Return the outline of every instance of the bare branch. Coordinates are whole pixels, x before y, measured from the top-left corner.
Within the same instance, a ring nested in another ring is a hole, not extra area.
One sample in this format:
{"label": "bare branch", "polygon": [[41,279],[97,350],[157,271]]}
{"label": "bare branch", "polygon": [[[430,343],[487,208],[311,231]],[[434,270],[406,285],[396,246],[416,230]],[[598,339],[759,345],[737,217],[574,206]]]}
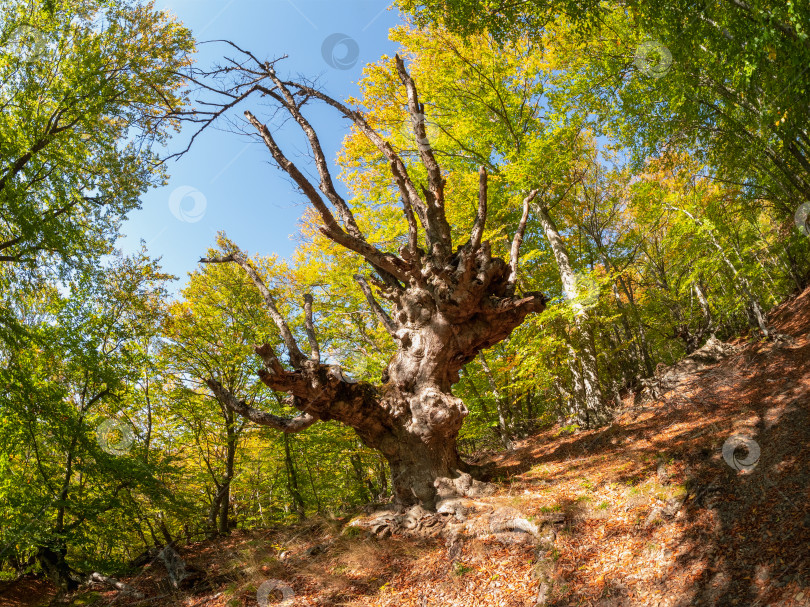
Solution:
{"label": "bare branch", "polygon": [[370,287],[365,278],[360,275],[355,274],[353,277],[360,287],[364,294],[368,303],[375,315],[385,328],[390,335],[396,339],[397,325],[379,304],[374,297]]}
{"label": "bare branch", "polygon": [[294,433],[302,431],[317,422],[319,418],[309,413],[304,413],[293,418],[280,417],[247,405],[244,400],[239,400],[214,379],[207,379],[206,383],[221,403],[238,414],[258,424],[272,427],[287,433]]}
{"label": "bare branch", "polygon": [[198,263],[227,263],[236,261],[232,255],[226,255],[228,256],[209,258],[200,258]]}
{"label": "bare branch", "polygon": [[406,186],[403,175],[400,173],[396,162],[390,161],[389,166],[392,174],[397,184],[400,191],[404,214],[408,223],[409,247],[411,253],[411,257],[415,258],[417,254],[418,232],[418,228],[414,214],[414,209],[419,215],[420,220],[423,226],[427,226],[427,220],[423,214],[424,210],[420,206],[415,208],[412,203],[408,195],[408,189]]}
{"label": "bare branch", "polygon": [[[445,217],[443,191],[443,179],[436,183],[434,177],[442,177],[437,165],[429,174],[434,176],[430,181],[431,190],[424,189],[428,202],[423,201],[415,185],[409,176],[405,164],[390,144],[381,137],[367,122],[359,112],[351,109],[314,88],[299,83],[284,82],[288,87],[297,89],[300,93],[320,100],[337,109],[345,116],[353,121],[355,125],[383,154],[392,166],[392,171],[403,198],[407,199],[420,219],[425,230],[428,246],[432,253],[438,253],[443,256],[449,254],[451,247],[450,227]],[[439,192],[438,199],[435,191]],[[433,250],[438,246],[438,251]],[[424,118],[422,124],[424,129]]]}
{"label": "bare branch", "polygon": [[[176,112],[175,117],[180,118],[184,115],[195,116],[184,120],[188,122],[202,123],[202,126],[194,132],[188,142],[187,146],[179,152],[167,156],[166,160],[179,158],[188,152],[198,136],[229,110],[251,95],[257,88],[252,87],[236,97],[220,90],[219,93],[232,97],[232,101],[217,106],[217,110],[208,112],[204,112],[197,110],[190,112]],[[201,84],[190,78],[189,79],[201,86]],[[201,120],[197,116],[207,116]]]}
{"label": "bare branch", "polygon": [[319,189],[332,203],[337,210],[339,216],[348,233],[354,237],[361,240],[365,239],[347,203],[337,192],[333,182],[323,150],[316,132],[310,123],[306,120],[288,87],[278,78],[274,69],[270,66],[267,72],[276,86],[281,91],[281,96],[274,96],[296,121],[304,132],[309,142],[314,157],[315,163],[320,179]]}
{"label": "bare branch", "polygon": [[449,252],[452,245],[450,229],[445,216],[444,188],[445,182],[427,137],[424,113],[424,105],[419,102],[417,89],[414,81],[405,67],[404,61],[397,55],[395,55],[396,66],[400,79],[405,87],[408,99],[408,106],[421,159],[427,171],[430,195],[426,196],[427,214],[431,229],[436,229],[438,233],[439,243],[445,253]]}
{"label": "bare branch", "polygon": [[286,371],[278,360],[273,349],[270,345],[266,343],[260,346],[256,346],[254,350],[256,353],[263,361],[267,371],[275,375],[283,375]]}
{"label": "bare branch", "polygon": [[526,292],[518,299],[513,297],[501,298],[491,298],[483,302],[482,309],[482,315],[485,317],[493,317],[517,311],[521,311],[527,313],[538,313],[544,311],[548,300],[544,294],[540,292]]}
{"label": "bare branch", "polygon": [[410,202],[414,209],[423,221],[423,225],[428,228],[427,220],[424,215],[425,207],[414,184],[408,175],[407,168],[402,160],[390,144],[381,137],[368,123],[359,111],[352,110],[344,104],[332,98],[315,88],[300,83],[284,81],[284,85],[299,90],[299,94],[318,99],[336,109],[347,118],[351,120],[360,131],[369,139],[395,168],[395,177],[400,185],[401,194]]}
{"label": "bare branch", "polygon": [[530,204],[539,193],[539,189],[533,189],[523,200],[523,208],[521,218],[511,246],[510,257],[510,264],[511,270],[507,282],[507,294],[514,295],[516,285],[519,261],[519,253],[528,219],[529,209]]}
{"label": "bare branch", "polygon": [[418,237],[418,230],[412,207],[408,201],[404,198],[401,198],[403,209],[408,225],[408,240],[409,260],[419,262]]}
{"label": "bare branch", "polygon": [[319,345],[316,337],[313,320],[312,310],[313,298],[311,294],[307,293],[304,297],[305,321],[306,330],[310,346],[311,353],[310,360],[316,364],[320,364],[320,356]]}
{"label": "bare branch", "polygon": [[393,254],[382,252],[361,238],[355,237],[343,230],[334,217],[315,188],[297,167],[282,152],[266,125],[262,123],[250,112],[246,110],[245,115],[249,121],[258,131],[277,164],[293,179],[309,200],[319,214],[324,224],[321,228],[321,232],[330,239],[342,246],[359,254],[381,271],[384,279],[387,273],[399,280],[407,280],[407,273],[408,267],[406,263]]}

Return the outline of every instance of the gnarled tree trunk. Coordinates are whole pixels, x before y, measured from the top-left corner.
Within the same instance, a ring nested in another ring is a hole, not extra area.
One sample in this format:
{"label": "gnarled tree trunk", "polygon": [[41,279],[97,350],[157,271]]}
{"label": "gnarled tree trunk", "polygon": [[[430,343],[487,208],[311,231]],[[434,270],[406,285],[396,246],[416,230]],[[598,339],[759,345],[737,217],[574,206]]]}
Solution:
{"label": "gnarled tree trunk", "polygon": [[[372,271],[369,276],[354,276],[375,316],[396,343],[397,351],[384,373],[382,386],[346,380],[337,366],[322,363],[313,319],[311,295],[305,296],[305,333],[310,354],[302,353],[295,335],[277,308],[271,291],[248,259],[230,241],[220,240],[226,255],[202,262],[233,262],[241,266],[259,290],[285,344],[289,359],[285,367],[268,344],[255,348],[265,365],[259,376],[273,390],[290,394],[290,403],[303,413],[294,419],[282,418],[250,407],[211,378],[208,385],[224,405],[252,421],[290,432],[300,431],[318,421],[334,419],[352,427],[365,445],[379,450],[391,466],[394,493],[399,503],[433,508],[436,500],[449,492],[470,493],[476,487],[457,451],[456,437],[468,412],[463,402],[451,393],[461,368],[483,350],[506,338],[530,313],[544,310],[546,299],[541,293],[516,294],[518,256],[534,191],[523,200],[523,213],[512,243],[509,263],[492,255],[489,242],[482,239],[487,213],[487,173],[482,167],[479,174],[478,212],[468,240],[454,249],[445,212],[444,188],[445,182],[425,132],[424,106],[418,100],[416,85],[397,56],[398,72],[408,98],[408,106],[427,183],[413,182],[405,163],[389,144],[355,111],[308,85],[279,79],[272,64],[259,62],[248,53],[245,61],[254,63],[229,93],[227,108],[260,93],[273,100],[303,129],[320,179],[317,187],[284,155],[269,128],[250,112],[245,112],[248,122],[256,129],[277,164],[293,179],[320,216],[324,236],[363,257]],[[407,243],[395,253],[379,249],[365,239],[348,205],[336,191],[316,133],[301,111],[304,100],[321,100],[348,118],[375,145],[389,163],[392,179],[400,192]]]}

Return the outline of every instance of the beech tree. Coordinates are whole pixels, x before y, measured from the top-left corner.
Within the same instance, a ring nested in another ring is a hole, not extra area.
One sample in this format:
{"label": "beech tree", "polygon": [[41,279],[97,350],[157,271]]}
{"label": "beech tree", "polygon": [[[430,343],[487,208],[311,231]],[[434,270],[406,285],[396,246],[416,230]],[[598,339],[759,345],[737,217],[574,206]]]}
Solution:
{"label": "beech tree", "polygon": [[[64,285],[65,295],[52,285],[27,295],[19,304],[25,308],[26,331],[30,346],[3,353],[0,374],[3,389],[0,395],[0,556],[16,563],[21,571],[35,562],[58,588],[74,589],[87,577],[85,572],[93,551],[112,553],[120,539],[122,527],[131,530],[139,513],[138,501],[164,505],[171,501],[170,494],[156,478],[167,472],[165,458],[159,454],[148,460],[148,438],[143,448],[134,441],[142,418],[139,410],[144,388],[137,383],[149,367],[147,350],[138,346],[157,335],[166,279],[156,262],[141,254],[129,258],[115,257],[108,268]],[[109,433],[100,424],[115,421]],[[134,457],[119,457],[132,449]],[[145,422],[146,435],[152,428]]]}
{"label": "beech tree", "polygon": [[[580,112],[587,107],[600,116],[601,127],[643,153],[639,158],[660,153],[662,144],[700,150],[722,180],[745,185],[761,199],[771,200],[784,214],[792,214],[797,206],[810,198],[807,112],[796,109],[808,107],[807,65],[810,60],[810,45],[806,30],[810,9],[807,3],[726,1],[697,3],[686,0],[632,0],[621,3],[607,3],[590,0],[528,0],[524,2],[504,2],[500,0],[399,0],[398,5],[412,16],[417,24],[439,24],[464,35],[487,31],[502,42],[527,35],[557,49],[557,56],[565,65],[556,89],[572,103],[571,109]],[[629,78],[647,40],[647,60],[660,61],[658,77]]]}
{"label": "beech tree", "polygon": [[[423,102],[430,108],[431,128],[437,135],[434,148],[442,157],[452,188],[476,162],[485,163],[492,175],[490,217],[494,217],[486,233],[508,252],[508,239],[493,232],[509,218],[510,205],[497,203],[520,192],[528,192],[532,211],[524,238],[531,257],[540,256],[539,271],[521,273],[523,288],[541,289],[553,298],[556,291],[569,302],[571,313],[564,322],[567,364],[572,381],[573,417],[580,426],[598,425],[606,419],[593,334],[592,319],[582,300],[593,299],[596,291],[577,284],[587,277],[587,255],[569,254],[568,234],[582,222],[583,215],[573,210],[584,206],[585,190],[600,187],[592,183],[609,156],[601,154],[579,115],[570,116],[548,102],[546,92],[554,67],[553,56],[527,39],[514,42],[505,53],[490,36],[479,35],[468,41],[438,28],[427,31],[402,27],[392,33],[410,59],[410,72],[424,83],[420,91]],[[368,70],[361,84],[364,102],[381,122],[395,125],[399,106],[396,90],[391,86],[393,65],[384,59]],[[365,178],[366,167],[375,163],[376,157],[360,140],[343,154],[343,166],[358,167],[353,175]],[[506,411],[500,398],[496,398],[502,443],[509,446]],[[468,209],[455,205],[451,211],[457,226]],[[383,167],[377,162],[375,175],[380,176]],[[552,216],[561,221],[559,229]]]}
{"label": "beech tree", "polygon": [[109,251],[109,243],[117,235],[121,218],[140,205],[139,196],[151,186],[161,184],[166,177],[157,154],[177,124],[171,114],[185,105],[182,71],[189,65],[193,44],[190,32],[150,3],[135,4],[122,0],[108,2],[65,0],[39,3],[11,0],[3,2],[0,20],[0,150],[0,264],[19,279],[36,268],[47,276],[47,269],[85,267]]}
{"label": "beech tree", "polygon": [[[509,261],[493,256],[489,242],[481,239],[487,217],[487,170],[480,167],[477,214],[466,241],[454,247],[446,214],[445,179],[427,135],[425,116],[415,83],[399,56],[395,57],[398,75],[407,95],[407,106],[418,147],[421,170],[411,168],[358,110],[349,107],[307,83],[281,79],[274,66],[235,46],[243,58],[205,76],[238,75],[224,91],[227,101],[192,118],[206,127],[234,106],[264,97],[296,122],[306,137],[318,179],[315,183],[283,152],[269,126],[250,110],[244,111],[248,122],[260,136],[278,167],[290,176],[319,216],[321,232],[329,239],[363,258],[371,272],[354,277],[372,311],[396,344],[396,351],[383,373],[381,386],[348,380],[338,367],[322,358],[314,320],[312,295],[303,297],[308,354],[303,351],[270,291],[247,257],[231,244],[220,257],[204,258],[202,262],[239,264],[261,293],[286,349],[286,366],[269,343],[254,348],[265,365],[258,375],[271,389],[289,394],[300,415],[289,420],[252,407],[212,377],[206,383],[223,404],[248,420],[289,432],[298,432],[321,420],[335,419],[353,428],[365,445],[380,450],[390,465],[395,496],[399,504],[434,508],[437,497],[454,494],[470,495],[481,486],[472,476],[474,470],[459,457],[455,440],[468,410],[452,392],[461,368],[486,348],[506,338],[530,313],[543,311],[547,299],[541,292],[516,293],[518,258],[532,197],[529,192],[524,200],[522,217],[515,229]],[[398,189],[408,238],[394,253],[367,241],[350,207],[337,190],[316,131],[302,110],[311,101],[323,102],[351,121],[375,146],[388,162],[392,184]]]}

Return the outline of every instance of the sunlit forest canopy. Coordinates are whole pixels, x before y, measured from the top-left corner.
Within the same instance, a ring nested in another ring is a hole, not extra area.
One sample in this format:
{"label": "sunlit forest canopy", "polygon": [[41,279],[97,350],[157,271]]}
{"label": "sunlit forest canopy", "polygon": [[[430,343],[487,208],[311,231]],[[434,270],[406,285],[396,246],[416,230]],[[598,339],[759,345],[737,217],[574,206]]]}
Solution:
{"label": "sunlit forest canopy", "polygon": [[[167,5],[129,0],[0,0],[0,580],[37,574],[65,593],[171,550],[234,532],[352,515],[365,505],[434,514],[448,499],[485,497],[496,490],[481,454],[512,453],[523,439],[553,428],[558,437],[612,427],[628,404],[662,397],[662,370],[735,339],[766,344],[786,339],[768,312],[810,285],[809,5],[805,2],[574,1],[401,0],[386,13],[394,24],[376,53],[358,64],[360,34],[317,34],[318,68],[307,74],[292,53],[271,43],[199,32]],[[165,239],[183,254],[182,277],[166,269],[153,228],[172,215]],[[286,253],[281,215],[294,208],[294,253]],[[216,182],[234,193],[217,206],[202,192]],[[181,230],[207,230],[202,248]],[[245,213],[244,230],[225,221],[235,213]]]}

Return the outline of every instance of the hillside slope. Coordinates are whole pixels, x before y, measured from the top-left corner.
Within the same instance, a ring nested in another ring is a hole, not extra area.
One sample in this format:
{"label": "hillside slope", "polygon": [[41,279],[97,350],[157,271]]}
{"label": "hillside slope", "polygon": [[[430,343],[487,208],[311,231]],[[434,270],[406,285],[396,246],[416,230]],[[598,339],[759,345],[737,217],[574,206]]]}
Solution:
{"label": "hillside slope", "polygon": [[[657,399],[636,405],[628,400],[611,427],[568,434],[556,427],[523,441],[515,451],[491,458],[501,478],[496,494],[455,504],[438,527],[417,537],[403,533],[388,537],[368,519],[311,521],[298,526],[232,534],[227,538],[183,548],[183,557],[201,573],[194,588],[170,594],[162,566],[155,562],[127,581],[152,598],[138,602],[100,587],[77,598],[85,604],[218,606],[257,605],[257,589],[264,604],[381,606],[549,606],[588,605],[604,607],[769,606],[810,606],[810,501],[808,393],[810,386],[810,290],[772,310],[769,318],[776,330],[791,337],[773,342],[733,342],[733,352],[720,362],[682,376]],[[495,530],[493,520],[505,514],[525,521],[530,529]],[[45,595],[20,597],[0,599],[0,606],[48,604]],[[748,442],[749,449],[733,450],[735,442]]]}

